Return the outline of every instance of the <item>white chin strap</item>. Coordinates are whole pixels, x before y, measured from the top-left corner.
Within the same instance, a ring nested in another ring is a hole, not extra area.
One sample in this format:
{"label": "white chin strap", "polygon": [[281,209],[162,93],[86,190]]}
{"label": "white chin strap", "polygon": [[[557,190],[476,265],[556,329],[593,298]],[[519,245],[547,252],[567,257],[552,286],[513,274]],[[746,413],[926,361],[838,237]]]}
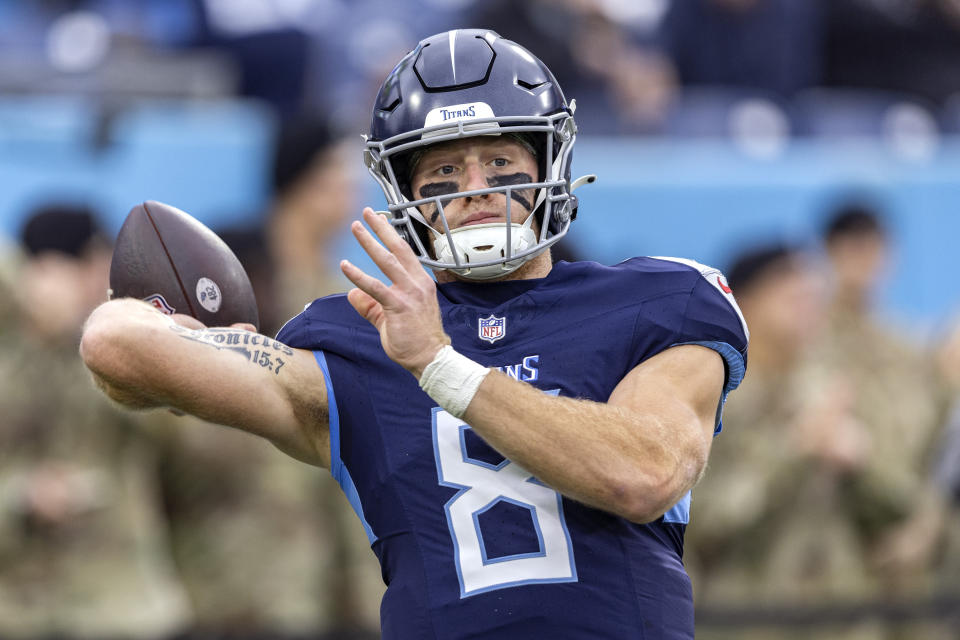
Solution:
{"label": "white chin strap", "polygon": [[[434,230],[433,244],[438,261],[448,263],[455,263],[454,250],[459,257],[463,268],[447,268],[463,277],[472,280],[487,280],[501,277],[515,270],[537,254],[532,254],[508,262],[475,267],[469,265],[494,260],[502,260],[507,254],[507,225],[503,222],[494,222],[461,227],[450,232],[454,246],[452,249],[445,235]],[[537,245],[537,236],[530,227],[534,216],[530,214],[524,224],[510,224],[510,255],[516,255]]]}

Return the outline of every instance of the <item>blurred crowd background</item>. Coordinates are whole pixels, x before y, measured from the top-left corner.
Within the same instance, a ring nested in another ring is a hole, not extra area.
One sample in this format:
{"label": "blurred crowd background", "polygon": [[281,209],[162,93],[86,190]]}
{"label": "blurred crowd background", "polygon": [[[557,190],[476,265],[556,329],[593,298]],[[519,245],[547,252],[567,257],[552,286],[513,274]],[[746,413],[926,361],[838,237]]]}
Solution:
{"label": "blurred crowd background", "polygon": [[331,478],[246,435],[169,413],[121,413],[95,391],[75,352],[83,318],[105,298],[112,240],[130,207],[146,199],[161,200],[190,212],[220,233],[245,264],[257,293],[263,332],[272,333],[310,299],[347,289],[335,266],[343,256],[370,267],[344,231],[364,203],[381,208],[384,200],[363,172],[360,150],[376,89],[393,64],[421,38],[452,27],[488,27],[525,45],[548,64],[579,109],[574,173],[597,173],[599,181],[581,192],[581,214],[555,257],[612,263],[634,255],[679,255],[724,268],[752,331],[748,376],[728,402],[708,470],[694,495],[685,559],[694,582],[700,638],[957,639],[960,633],[960,288],[955,266],[960,228],[960,1],[935,0],[0,0],[0,627],[1,638],[376,638],[382,582],[363,530]]}

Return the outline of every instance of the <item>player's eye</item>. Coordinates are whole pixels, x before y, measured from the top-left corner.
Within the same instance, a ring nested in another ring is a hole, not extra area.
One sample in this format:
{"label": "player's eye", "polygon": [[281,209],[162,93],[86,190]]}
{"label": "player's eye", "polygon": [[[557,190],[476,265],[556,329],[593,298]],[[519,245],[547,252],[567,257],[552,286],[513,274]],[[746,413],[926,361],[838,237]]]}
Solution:
{"label": "player's eye", "polygon": [[504,157],[499,157],[494,159],[492,163],[494,167],[505,167],[509,164],[509,160]]}
{"label": "player's eye", "polygon": [[436,170],[441,175],[447,176],[452,175],[455,171],[455,167],[452,165],[443,165]]}

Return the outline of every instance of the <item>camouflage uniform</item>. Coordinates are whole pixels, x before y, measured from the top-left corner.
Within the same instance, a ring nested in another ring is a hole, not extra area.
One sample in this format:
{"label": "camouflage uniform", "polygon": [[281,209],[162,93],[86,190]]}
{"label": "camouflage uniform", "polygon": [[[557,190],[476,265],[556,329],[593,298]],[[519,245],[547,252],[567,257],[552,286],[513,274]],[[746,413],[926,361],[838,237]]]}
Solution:
{"label": "camouflage uniform", "polygon": [[[694,491],[687,549],[699,605],[707,607],[749,607],[844,606],[919,587],[917,576],[889,575],[877,571],[872,553],[885,534],[904,521],[925,490],[925,455],[939,418],[935,380],[918,351],[865,323],[835,316],[821,344],[793,369],[781,373],[752,370],[724,410],[724,432],[716,439],[704,480]],[[868,449],[862,466],[842,471],[804,452],[797,424],[836,389],[838,385],[850,387],[848,412],[867,432]],[[868,620],[850,624],[787,630],[724,633],[701,629],[698,638],[897,638],[881,621]]]}
{"label": "camouflage uniform", "polygon": [[[854,528],[845,515],[836,476],[800,451],[791,441],[792,424],[804,410],[808,391],[818,376],[803,366],[783,376],[752,370],[724,410],[724,431],[715,439],[706,476],[694,491],[685,554],[694,585],[695,599],[699,607],[757,609],[821,604],[854,598],[867,575]],[[809,629],[796,632],[737,629],[729,633],[698,627],[698,638],[871,638],[870,632],[828,630],[819,635]]]}
{"label": "camouflage uniform", "polygon": [[[316,634],[347,625],[344,612],[336,609],[335,598],[343,595],[338,576],[340,562],[331,552],[337,523],[330,518],[330,505],[324,504],[333,491],[328,485],[334,481],[323,471],[288,458],[263,439],[185,416],[166,428],[173,441],[163,469],[165,491],[170,509],[172,537],[180,574],[190,594],[196,614],[197,625],[202,631],[229,632],[250,631]],[[157,414],[157,421],[175,420]]]}
{"label": "camouflage uniform", "polygon": [[[156,448],[148,435],[134,427],[132,416],[112,406],[95,388],[76,351],[76,344],[42,345],[7,326],[0,339],[0,377],[4,382],[0,397],[0,603],[0,636],[13,638],[46,636],[151,638],[164,637],[189,625],[189,605],[174,572],[155,480]],[[45,493],[49,511],[37,510],[37,495]]]}
{"label": "camouflage uniform", "polygon": [[[175,552],[181,575],[193,602],[198,628],[205,631],[256,631],[315,634],[341,630],[366,630],[373,635],[379,632],[379,606],[385,587],[362,525],[329,473],[287,457],[263,439],[187,417],[178,418],[163,412],[154,415],[154,421],[170,423],[162,426],[172,436],[164,472],[165,491],[169,504]],[[279,287],[279,299],[298,301],[284,306],[289,318],[322,291],[335,285],[316,274],[313,279],[297,279],[297,293],[288,290],[292,283]]]}
{"label": "camouflage uniform", "polygon": [[[882,549],[886,538],[915,514],[928,508],[936,490],[931,481],[932,452],[948,414],[950,394],[935,368],[931,355],[909,340],[909,335],[884,328],[862,313],[838,306],[832,310],[828,332],[819,355],[824,365],[852,380],[856,390],[854,412],[870,429],[871,448],[866,467],[846,487],[846,507],[857,526],[867,553],[872,561]],[[873,563],[871,577],[873,586],[888,599],[909,601],[930,596],[942,571],[930,564],[936,560],[931,556],[924,564],[886,568]],[[920,622],[891,625],[886,637],[907,640],[957,637],[957,629],[944,629],[941,624]]]}
{"label": "camouflage uniform", "polygon": [[866,467],[856,476],[847,491],[848,507],[855,518],[866,541],[874,542],[883,531],[908,515],[928,488],[929,479],[930,449],[946,417],[947,395],[927,354],[900,335],[882,328],[863,315],[835,308],[831,314],[829,328],[817,357],[824,367],[852,382],[855,392],[854,413],[869,429],[871,445]]}

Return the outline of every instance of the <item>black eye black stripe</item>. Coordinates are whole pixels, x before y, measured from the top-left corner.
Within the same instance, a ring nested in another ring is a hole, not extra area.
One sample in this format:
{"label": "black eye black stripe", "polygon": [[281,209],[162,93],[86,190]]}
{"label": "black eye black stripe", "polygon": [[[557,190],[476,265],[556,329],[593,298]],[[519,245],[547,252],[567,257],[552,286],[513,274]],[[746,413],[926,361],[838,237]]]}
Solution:
{"label": "black eye black stripe", "polygon": [[[419,197],[423,199],[456,193],[458,189],[458,183],[451,181],[424,184],[419,189]],[[521,184],[525,184],[533,182],[532,176],[523,172],[514,174],[493,176],[487,179],[487,184],[491,187],[500,187]],[[533,208],[529,200],[516,190],[511,190],[511,197],[529,211]],[[434,223],[439,215],[439,208],[431,215],[430,224]]]}
{"label": "black eye black stripe", "polygon": [[491,186],[503,186],[510,185],[525,184],[533,182],[532,177],[528,174],[520,172],[520,173],[505,175],[496,175],[487,179],[487,183]]}
{"label": "black eye black stripe", "polygon": [[[419,195],[421,199],[445,195],[457,192],[458,188],[458,183],[451,181],[430,183],[421,186],[419,190]],[[439,207],[431,214],[430,223],[433,224],[436,220],[439,214]]]}
{"label": "black eye black stripe", "polygon": [[[522,172],[508,175],[499,175],[493,176],[487,179],[488,185],[492,187],[498,187],[521,184],[527,184],[533,182],[533,178],[528,174]],[[516,201],[529,211],[532,207],[530,201],[522,195],[522,193],[512,189],[511,194],[511,198]]]}
{"label": "black eye black stripe", "polygon": [[429,183],[420,187],[419,194],[421,199],[454,193],[456,193],[458,189],[458,183],[451,181],[443,182]]}

